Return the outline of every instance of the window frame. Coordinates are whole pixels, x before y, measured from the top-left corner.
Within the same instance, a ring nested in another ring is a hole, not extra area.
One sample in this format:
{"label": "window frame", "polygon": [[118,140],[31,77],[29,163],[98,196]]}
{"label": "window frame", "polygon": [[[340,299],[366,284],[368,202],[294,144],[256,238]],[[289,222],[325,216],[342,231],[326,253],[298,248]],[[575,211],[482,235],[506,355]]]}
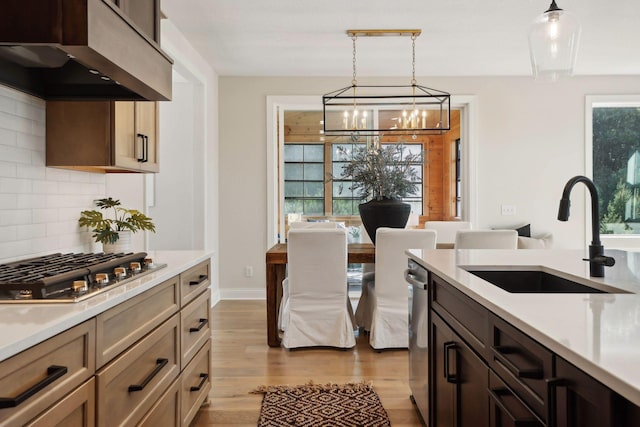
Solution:
{"label": "window frame", "polygon": [[[586,95],[585,101],[585,175],[593,180],[593,169],[593,107],[640,107],[640,95]],[[636,248],[640,246],[640,234],[601,234],[600,239],[605,248],[618,249]],[[591,221],[587,221],[591,214],[589,203],[585,203],[585,245],[589,243],[591,234]]]}

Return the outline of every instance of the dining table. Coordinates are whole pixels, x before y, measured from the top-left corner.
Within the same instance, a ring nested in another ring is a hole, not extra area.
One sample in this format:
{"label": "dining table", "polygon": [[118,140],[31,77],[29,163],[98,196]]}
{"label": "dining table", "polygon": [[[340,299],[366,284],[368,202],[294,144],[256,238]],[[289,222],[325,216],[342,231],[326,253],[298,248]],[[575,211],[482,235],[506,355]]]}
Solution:
{"label": "dining table", "polygon": [[[285,277],[287,260],[287,243],[277,243],[266,252],[266,299],[267,321],[267,340],[270,347],[280,347],[280,340],[278,328],[278,314],[280,302],[282,295],[282,282]],[[348,243],[348,263],[375,263],[375,246],[371,243]]]}

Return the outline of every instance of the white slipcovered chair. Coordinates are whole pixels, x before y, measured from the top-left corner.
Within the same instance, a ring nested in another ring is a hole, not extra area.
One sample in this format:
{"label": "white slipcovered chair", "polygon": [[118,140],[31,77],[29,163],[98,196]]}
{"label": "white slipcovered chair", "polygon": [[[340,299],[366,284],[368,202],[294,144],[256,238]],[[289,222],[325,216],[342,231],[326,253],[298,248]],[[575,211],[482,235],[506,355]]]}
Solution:
{"label": "white slipcovered chair", "polygon": [[[338,224],[336,222],[324,221],[314,221],[310,222],[304,221],[295,221],[290,223],[289,224],[289,229],[333,229],[338,228]],[[288,282],[286,279],[282,283],[282,294],[278,314],[278,326],[283,332],[285,327],[283,319],[283,313],[286,309],[288,302],[289,295]],[[288,275],[288,267],[285,273],[285,275]]]}
{"label": "white slipcovered chair", "polygon": [[[371,317],[371,309],[368,292],[368,283],[374,281],[375,275],[375,264],[365,263],[362,266],[362,271],[361,292],[355,314],[355,322],[358,326],[362,326],[364,329],[368,330]],[[372,242],[368,235],[364,226],[360,224],[361,243],[372,243]]]}
{"label": "white slipcovered chair", "polygon": [[404,278],[404,272],[407,267],[407,256],[404,250],[411,249],[435,249],[436,232],[432,230],[416,229],[397,229],[384,227],[378,229],[376,235],[376,247],[375,280],[367,283],[371,316],[367,323],[363,326],[370,331],[369,342],[372,348],[379,350],[389,348],[407,348],[409,341],[408,333],[409,295],[408,285]]}
{"label": "white slipcovered chair", "polygon": [[457,231],[460,230],[467,230],[472,228],[471,222],[463,221],[427,221],[423,224],[425,229],[434,230],[437,232],[437,244],[454,245]]}
{"label": "white slipcovered chair", "polygon": [[518,233],[514,230],[459,230],[456,235],[454,248],[458,249],[517,249],[518,239]]}
{"label": "white slipcovered chair", "polygon": [[345,229],[294,229],[289,232],[288,253],[289,277],[289,299],[283,315],[284,333],[282,344],[285,348],[320,346],[347,348],[355,346],[354,328],[349,310],[350,304],[348,296],[347,277],[347,237]]}

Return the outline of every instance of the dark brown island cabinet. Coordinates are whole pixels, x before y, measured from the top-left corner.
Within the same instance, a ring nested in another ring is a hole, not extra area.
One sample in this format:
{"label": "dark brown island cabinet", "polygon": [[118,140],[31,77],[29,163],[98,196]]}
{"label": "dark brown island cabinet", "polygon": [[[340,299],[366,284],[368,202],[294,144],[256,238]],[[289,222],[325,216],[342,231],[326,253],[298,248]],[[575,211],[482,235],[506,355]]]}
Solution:
{"label": "dark brown island cabinet", "polygon": [[545,347],[433,273],[428,271],[428,285],[424,290],[429,293],[429,394],[429,419],[424,422],[433,427],[511,427],[640,427],[640,408]]}

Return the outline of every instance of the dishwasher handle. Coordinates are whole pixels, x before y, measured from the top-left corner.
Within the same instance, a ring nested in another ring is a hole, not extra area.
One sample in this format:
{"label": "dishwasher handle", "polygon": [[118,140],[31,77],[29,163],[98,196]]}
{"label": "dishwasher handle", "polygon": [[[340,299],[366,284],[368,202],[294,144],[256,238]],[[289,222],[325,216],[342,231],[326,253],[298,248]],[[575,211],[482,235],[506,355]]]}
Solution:
{"label": "dishwasher handle", "polygon": [[419,276],[415,274],[415,270],[410,269],[406,269],[404,273],[405,280],[409,283],[415,286],[420,287],[421,287],[426,290],[428,286],[428,282],[425,280],[421,280]]}

